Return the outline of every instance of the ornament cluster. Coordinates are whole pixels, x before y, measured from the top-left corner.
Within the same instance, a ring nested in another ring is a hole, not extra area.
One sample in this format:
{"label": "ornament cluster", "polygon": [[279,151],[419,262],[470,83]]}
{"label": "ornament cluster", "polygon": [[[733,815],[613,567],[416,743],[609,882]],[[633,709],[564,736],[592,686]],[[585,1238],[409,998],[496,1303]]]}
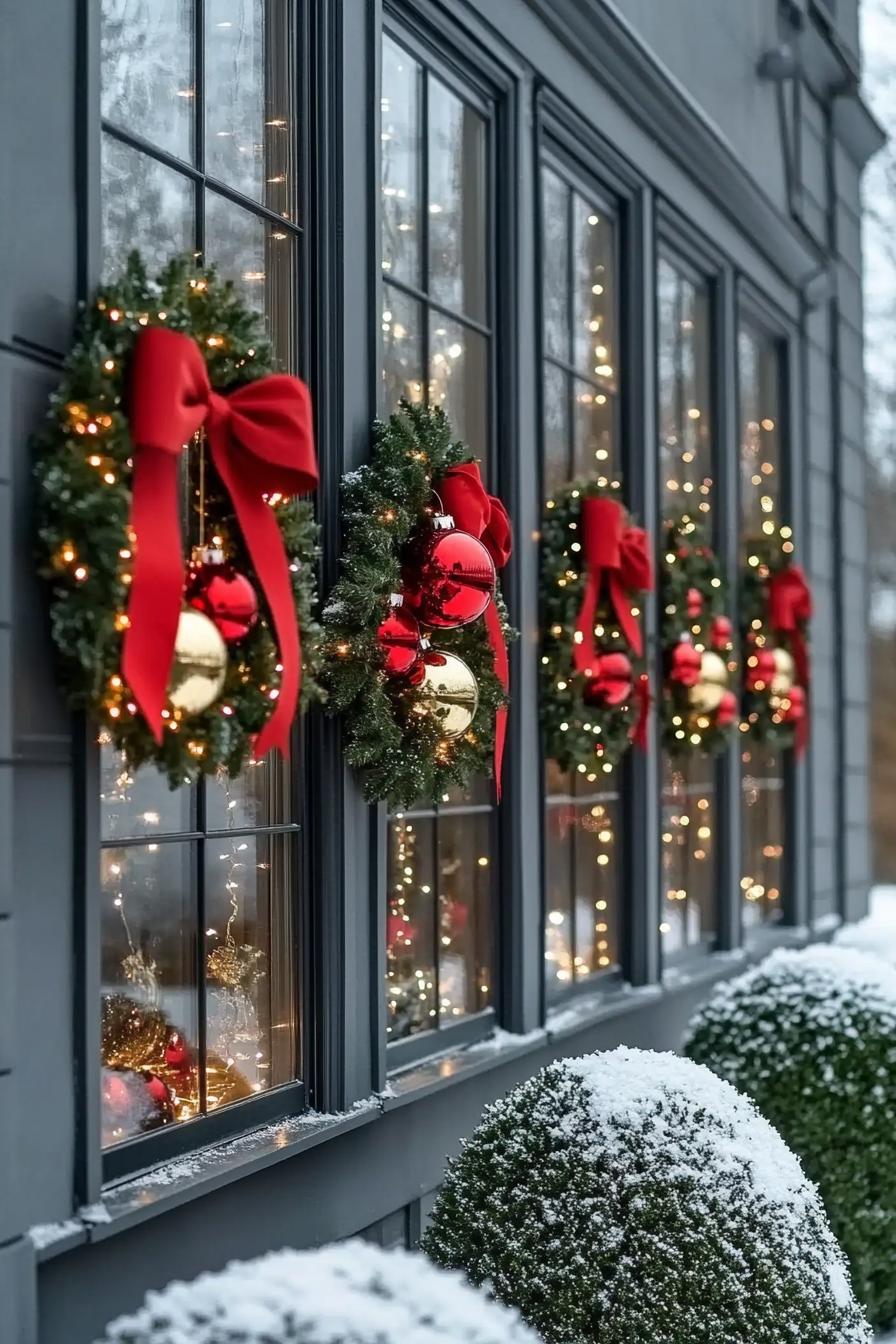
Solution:
{"label": "ornament cluster", "polygon": [[811,593],[803,571],[793,562],[794,547],[791,528],[785,525],[750,543],[742,585],[742,640],[744,648],[744,697],[742,730],[754,740],[782,749],[795,748],[802,753],[808,740],[808,700],[810,677],[808,626],[812,611]]}

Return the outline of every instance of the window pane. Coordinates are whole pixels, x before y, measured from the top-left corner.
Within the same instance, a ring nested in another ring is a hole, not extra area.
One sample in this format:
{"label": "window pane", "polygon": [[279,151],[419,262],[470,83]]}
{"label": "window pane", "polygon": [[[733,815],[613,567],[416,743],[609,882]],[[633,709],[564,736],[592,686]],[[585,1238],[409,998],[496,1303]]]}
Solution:
{"label": "window pane", "polygon": [[681,274],[667,261],[661,258],[658,270],[658,380],[660,455],[664,518],[671,523],[689,508],[709,513],[713,471],[713,454],[710,393],[709,291]]}
{"label": "window pane", "polygon": [[179,843],[107,849],[101,855],[103,1036],[103,1143],[116,1143],[135,1134],[196,1115],[201,1104],[198,1062],[198,1002],[195,936],[194,879],[195,848],[189,844]]}
{"label": "window pane", "polygon": [[151,276],[156,273],[175,255],[192,251],[194,246],[194,193],[191,181],[107,134],[103,136],[102,153],[103,198],[103,267],[105,276],[113,276],[122,269],[129,253],[135,248],[140,250]]}
{"label": "window pane", "polygon": [[615,398],[610,394],[595,389],[592,385],[574,379],[573,388],[574,475],[593,476],[613,469],[616,464],[614,421]]}
{"label": "window pane", "polygon": [[295,874],[292,859],[294,836],[235,836],[210,840],[206,847],[206,920],[205,939],[207,991],[207,1110],[292,1080],[296,1073],[296,1023],[291,950],[295,938],[291,896]]}
{"label": "window pane", "polygon": [[491,971],[492,957],[490,845],[490,816],[488,812],[472,814],[439,814],[438,823],[439,922],[439,1019],[441,1025],[487,1007],[492,999]]}
{"label": "window pane", "polygon": [[596,380],[604,390],[616,390],[616,345],[614,251],[614,226],[602,209],[590,205],[575,193],[573,199],[574,331],[574,363],[580,373]]}
{"label": "window pane", "polygon": [[546,924],[545,929],[545,983],[548,1000],[554,999],[572,984],[575,934],[573,922],[571,897],[574,885],[574,841],[576,825],[576,811],[572,796],[572,783],[570,775],[559,770],[553,761],[547,761],[545,771],[546,816],[545,835]]}
{"label": "window pane", "polygon": [[454,435],[465,442],[474,455],[486,462],[488,455],[488,342],[484,336],[431,310],[429,324],[430,364],[429,400],[432,406],[442,406],[451,421]]}
{"label": "window pane", "polygon": [[276,359],[284,369],[295,369],[297,364],[294,287],[295,279],[295,240],[292,234],[238,206],[214,192],[206,192],[206,258],[219,268],[225,278],[233,280],[247,303],[265,315],[267,332],[272,342]]}
{"label": "window pane", "polygon": [[544,371],[543,485],[546,499],[550,499],[553,493],[569,479],[569,376],[555,365],[545,362]]}
{"label": "window pane", "polygon": [[101,68],[102,72],[102,113],[104,117],[185,160],[192,160],[194,104],[193,5],[190,0],[102,0]]}
{"label": "window pane", "polygon": [[779,513],[784,502],[782,498],[783,483],[781,469],[780,416],[780,351],[777,342],[747,329],[741,329],[738,345],[740,397],[741,444],[740,448],[742,537],[744,541],[761,534],[763,521]]}
{"label": "window pane", "polygon": [[619,963],[619,863],[617,837],[619,795],[614,792],[590,792],[592,785],[576,783],[575,867],[575,920],[576,928],[574,974],[577,981],[595,972],[605,972]]}
{"label": "window pane", "polygon": [[381,138],[381,228],[382,268],[384,273],[418,287],[420,281],[420,155],[419,100],[420,68],[405,52],[388,38],[384,38],[382,55]]}
{"label": "window pane", "polygon": [[785,820],[785,786],[780,755],[761,744],[752,744],[742,752],[742,841],[743,849],[741,887],[743,894],[743,926],[748,930],[764,922],[773,923],[782,919],[782,903]]}
{"label": "window pane", "polygon": [[566,363],[570,362],[571,331],[569,309],[569,253],[568,218],[569,188],[556,174],[546,169],[542,173],[543,195],[543,303],[545,351]]}
{"label": "window pane", "polygon": [[292,93],[291,72],[293,42],[291,7],[276,0],[205,0],[206,171],[235,189],[263,203],[286,218],[293,218],[295,191],[292,146],[295,141],[290,117],[295,103]]}
{"label": "window pane", "polygon": [[423,328],[422,305],[392,286],[383,285],[382,340],[382,414],[389,415],[402,397],[416,403],[423,399],[422,337]]}
{"label": "window pane", "polygon": [[432,298],[456,311],[484,322],[487,318],[486,273],[486,126],[482,118],[437,80],[430,77],[428,88],[429,197],[428,202],[429,258],[429,288]]}
{"label": "window pane", "polygon": [[178,833],[193,829],[193,792],[188,788],[170,790],[165,779],[154,766],[148,765],[135,771],[128,768],[124,755],[113,748],[108,740],[101,742],[100,762],[101,778],[101,824],[102,840],[107,840]]}
{"label": "window pane", "polygon": [[392,1042],[437,1026],[436,981],[435,874],[434,870],[435,824],[431,818],[397,816],[390,821],[388,835],[387,960],[386,983],[387,1017],[387,1039]]}
{"label": "window pane", "polygon": [[224,772],[205,781],[205,828],[210,831],[259,827],[288,823],[294,820],[290,767],[276,756],[270,754],[262,760],[248,764],[236,779],[230,779]]}
{"label": "window pane", "polygon": [[660,929],[664,954],[668,955],[712,939],[716,931],[717,840],[715,769],[712,759],[694,755],[676,762],[665,756],[662,804],[662,864],[664,895]]}

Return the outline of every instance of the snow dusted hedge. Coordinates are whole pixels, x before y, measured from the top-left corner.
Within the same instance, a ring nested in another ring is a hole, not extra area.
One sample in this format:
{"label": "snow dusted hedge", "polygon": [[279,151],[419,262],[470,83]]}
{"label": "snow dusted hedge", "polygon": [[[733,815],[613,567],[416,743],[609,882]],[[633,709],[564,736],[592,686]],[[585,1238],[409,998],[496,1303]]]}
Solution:
{"label": "snow dusted hedge", "polygon": [[685,1051],[749,1095],[802,1161],[809,1176],[817,1182],[834,1231],[850,1262],[854,1288],[875,1326],[884,1326],[896,1317],[896,969],[879,959],[852,949],[819,945],[800,951],[778,950],[754,969],[720,987],[691,1022]]}
{"label": "snow dusted hedge", "polygon": [[473,1290],[460,1277],[437,1270],[422,1257],[398,1250],[384,1251],[360,1240],[306,1252],[284,1250],[253,1261],[232,1263],[224,1272],[204,1274],[191,1283],[174,1282],[162,1291],[148,1293],[141,1310],[112,1322],[102,1344],[537,1344],[535,1338],[514,1313]]}
{"label": "snow dusted hedge", "polygon": [[845,1265],[815,1192],[796,1159],[751,1103],[707,1070],[677,1056],[622,1049],[552,1064],[492,1106],[449,1170],[423,1243],[426,1251],[442,1266],[464,1269],[475,1284],[487,1283],[502,1302],[515,1304],[549,1344],[592,1341],[613,1344],[866,1344],[872,1337],[849,1288]]}

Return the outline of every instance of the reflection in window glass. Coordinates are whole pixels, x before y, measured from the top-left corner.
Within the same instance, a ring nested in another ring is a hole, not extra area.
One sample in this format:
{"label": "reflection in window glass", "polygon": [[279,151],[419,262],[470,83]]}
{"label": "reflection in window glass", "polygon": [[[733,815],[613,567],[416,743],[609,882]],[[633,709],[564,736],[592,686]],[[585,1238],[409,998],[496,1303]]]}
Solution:
{"label": "reflection in window glass", "polygon": [[192,251],[194,244],[194,188],[193,181],[106,134],[102,146],[103,195],[102,199],[103,233],[103,268],[105,276],[113,276],[122,269],[129,253],[136,247],[141,252],[150,274],[155,274],[175,255]]}
{"label": "reflection in window glass", "polygon": [[[384,38],[381,104],[381,237],[383,281],[381,414],[389,415],[401,397],[443,407],[455,433],[477,455],[485,475],[490,443],[490,361],[486,165],[486,123],[480,115],[389,38]],[[446,1026],[487,1008],[492,1000],[493,931],[493,865],[490,788],[484,779],[467,791],[447,790],[437,808],[413,808],[389,818],[387,852],[387,1040],[394,1042]]]}
{"label": "reflection in window glass", "polygon": [[254,215],[214,191],[206,193],[205,221],[206,259],[217,267],[222,274],[233,281],[247,304],[264,314],[267,332],[279,362],[284,369],[295,368],[297,360],[295,306],[296,240],[294,235],[278,225]]}
{"label": "reflection in window glass", "polygon": [[[781,432],[782,394],[782,353],[779,341],[744,323],[738,337],[740,445],[741,551],[744,560],[751,550],[751,540],[761,535],[765,522],[780,526],[785,505]],[[742,751],[742,856],[741,863],[742,917],[745,930],[782,919],[785,856],[784,841],[787,802],[784,763],[781,753],[745,739]]]}
{"label": "reflection in window glass", "polygon": [[186,161],[192,158],[195,103],[193,36],[193,0],[102,0],[101,70],[102,74],[102,114],[106,119]]}
{"label": "reflection in window glass", "polygon": [[[544,346],[543,387],[542,480],[545,496],[574,477],[592,477],[611,472],[617,463],[617,411],[618,371],[615,365],[615,223],[602,206],[588,200],[551,168],[542,170],[542,214]],[[608,786],[560,771],[552,761],[545,762],[545,879],[546,883],[545,980],[548,1001],[555,1000],[576,983],[618,968],[620,957],[620,799],[614,780]]]}
{"label": "reflection in window glass", "polygon": [[[664,527],[675,526],[690,516],[707,526],[712,502],[714,463],[713,426],[711,412],[710,299],[708,285],[687,274],[668,258],[660,256],[657,271],[657,377],[660,480]],[[713,760],[693,754],[672,758],[664,751],[662,765],[662,860],[663,900],[660,927],[664,955],[669,956],[696,946],[709,947],[716,930],[716,894],[718,875],[716,772]]]}

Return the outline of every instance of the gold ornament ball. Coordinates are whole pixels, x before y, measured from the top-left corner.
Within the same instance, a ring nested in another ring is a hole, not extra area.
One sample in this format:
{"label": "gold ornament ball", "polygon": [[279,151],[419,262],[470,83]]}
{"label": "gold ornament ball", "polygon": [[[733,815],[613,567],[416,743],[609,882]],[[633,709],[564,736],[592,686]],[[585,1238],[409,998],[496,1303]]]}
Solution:
{"label": "gold ornament ball", "polygon": [[793,657],[788,650],[782,647],[777,647],[773,651],[775,670],[770,689],[773,695],[784,696],[791,690],[795,679],[795,665]]}
{"label": "gold ornament ball", "polygon": [[710,713],[716,710],[728,685],[728,669],[725,661],[718,653],[708,650],[703,652],[701,657],[700,680],[690,691],[690,701],[693,707],[700,712]]}
{"label": "gold ornament ball", "polygon": [[478,708],[478,685],[472,672],[463,660],[452,654],[439,653],[428,656],[424,665],[423,676],[418,689],[420,695],[430,712],[438,718],[441,731],[444,737],[449,740],[462,736],[472,724]]}
{"label": "gold ornament ball", "polygon": [[198,715],[216,700],[224,685],[227,663],[227,650],[223,639],[214,623],[206,615],[194,610],[185,610],[180,613],[168,690],[168,697],[173,705],[187,715]]}

